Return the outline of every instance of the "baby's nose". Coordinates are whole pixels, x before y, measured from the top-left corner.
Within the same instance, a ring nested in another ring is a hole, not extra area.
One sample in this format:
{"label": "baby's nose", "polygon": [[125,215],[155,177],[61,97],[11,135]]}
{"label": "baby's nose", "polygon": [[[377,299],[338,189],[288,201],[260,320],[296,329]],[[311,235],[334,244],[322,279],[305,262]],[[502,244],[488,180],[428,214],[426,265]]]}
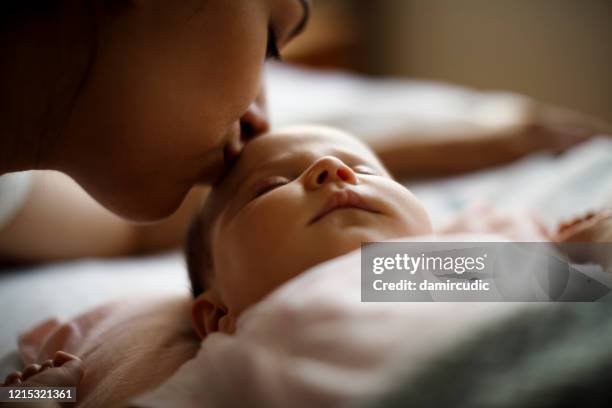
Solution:
{"label": "baby's nose", "polygon": [[313,163],[306,173],[305,182],[306,187],[310,189],[316,189],[333,182],[340,183],[357,184],[357,179],[353,170],[338,158],[331,156],[325,156]]}

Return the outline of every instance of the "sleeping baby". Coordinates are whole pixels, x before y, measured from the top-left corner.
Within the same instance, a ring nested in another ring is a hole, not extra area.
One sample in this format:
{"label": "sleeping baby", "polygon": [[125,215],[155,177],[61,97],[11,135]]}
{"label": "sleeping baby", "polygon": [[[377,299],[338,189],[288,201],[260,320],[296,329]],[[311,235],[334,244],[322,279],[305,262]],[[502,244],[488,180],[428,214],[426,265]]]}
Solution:
{"label": "sleeping baby", "polygon": [[[425,208],[411,192],[393,179],[372,151],[357,139],[341,131],[322,127],[295,127],[256,139],[248,144],[234,167],[211,191],[202,210],[190,228],[186,250],[188,270],[193,292],[192,315],[195,329],[202,339],[213,332],[234,333],[238,317],[248,308],[261,300],[276,288],[316,265],[358,249],[362,242],[382,241],[396,238],[431,235],[433,228]],[[520,221],[492,214],[487,210],[480,209],[465,214],[443,232],[496,232],[515,240],[532,241],[554,239],[543,232],[536,223],[524,218]],[[565,241],[580,234],[589,234],[589,228],[602,232],[602,224],[610,231],[612,214],[606,213],[564,227],[561,231]],[[7,384],[36,381],[38,371],[45,371],[47,376],[52,376],[53,363],[45,367],[37,366],[7,380]],[[61,378],[55,382],[75,386],[78,380]],[[71,356],[64,361],[75,361],[72,365],[78,366],[78,358]]]}
{"label": "sleeping baby", "polygon": [[[280,285],[313,266],[356,249],[364,241],[379,241],[397,237],[430,234],[432,227],[426,211],[413,194],[393,180],[372,151],[357,139],[341,131],[318,127],[298,127],[256,139],[246,146],[241,157],[229,174],[212,189],[201,212],[191,226],[187,244],[187,265],[194,295],[192,310],[194,326],[201,337],[216,331],[234,333],[237,318],[243,311]],[[13,373],[6,378],[5,385],[38,384],[77,385],[83,375],[81,360],[63,352],[57,362],[29,366],[22,372]]]}
{"label": "sleeping baby", "polygon": [[200,215],[191,226],[187,247],[187,263],[194,296],[193,315],[196,329],[201,336],[217,331],[233,332],[240,313],[280,285],[313,266],[359,248],[362,242],[385,240],[405,236],[426,235],[432,233],[432,226],[426,210],[411,192],[393,180],[372,151],[357,139],[341,131],[319,127],[297,127],[257,139],[248,144],[235,168],[213,189]]}
{"label": "sleeping baby", "polygon": [[[187,264],[195,300],[192,309],[195,328],[201,337],[216,331],[233,333],[238,315],[280,285],[316,265],[358,249],[362,242],[382,241],[403,237],[426,236],[434,232],[426,209],[411,192],[393,179],[372,151],[354,137],[338,130],[321,127],[295,127],[256,140],[248,145],[236,166],[212,191],[201,213],[195,220],[190,231],[187,247]],[[558,236],[547,234],[535,218],[526,213],[502,214],[483,206],[468,210],[438,233],[494,233],[515,241],[551,241],[570,240],[572,227],[564,226]],[[608,225],[612,220],[611,214],[602,213],[578,221],[574,227]]]}

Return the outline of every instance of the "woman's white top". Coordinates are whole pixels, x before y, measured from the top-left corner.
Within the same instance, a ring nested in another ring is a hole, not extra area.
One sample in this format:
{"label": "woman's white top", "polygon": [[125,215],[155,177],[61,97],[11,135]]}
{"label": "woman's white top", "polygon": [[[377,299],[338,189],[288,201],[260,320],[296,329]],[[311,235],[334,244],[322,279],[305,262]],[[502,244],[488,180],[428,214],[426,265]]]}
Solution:
{"label": "woman's white top", "polygon": [[26,201],[30,188],[32,175],[30,171],[4,174],[0,176],[0,230],[7,226],[17,214]]}

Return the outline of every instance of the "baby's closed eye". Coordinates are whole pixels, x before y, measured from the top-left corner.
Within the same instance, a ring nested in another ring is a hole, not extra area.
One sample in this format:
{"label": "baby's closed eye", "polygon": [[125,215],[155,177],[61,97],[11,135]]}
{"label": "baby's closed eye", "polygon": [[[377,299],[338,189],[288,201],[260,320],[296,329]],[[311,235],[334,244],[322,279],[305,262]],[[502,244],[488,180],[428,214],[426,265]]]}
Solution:
{"label": "baby's closed eye", "polygon": [[380,173],[371,167],[367,165],[361,164],[352,167],[353,171],[359,174],[368,175],[380,175]]}
{"label": "baby's closed eye", "polygon": [[254,190],[255,192],[253,199],[260,197],[273,190],[281,186],[288,184],[291,180],[286,177],[280,176],[270,177],[265,179],[258,183]]}
{"label": "baby's closed eye", "polygon": [[[262,179],[259,183],[257,183],[254,189],[255,192],[252,198],[253,200],[266,194],[272,191],[293,181],[293,179],[283,176],[273,176]],[[356,173],[362,175],[372,175],[377,176],[381,174],[378,171],[371,167],[367,165],[363,164],[359,164],[351,167],[351,169]]]}

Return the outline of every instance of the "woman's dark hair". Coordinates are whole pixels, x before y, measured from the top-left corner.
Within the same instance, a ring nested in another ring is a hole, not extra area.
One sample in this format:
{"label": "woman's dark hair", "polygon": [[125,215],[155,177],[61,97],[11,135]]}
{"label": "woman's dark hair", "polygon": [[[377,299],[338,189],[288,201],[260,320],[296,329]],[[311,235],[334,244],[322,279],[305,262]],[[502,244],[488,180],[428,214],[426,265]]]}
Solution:
{"label": "woman's dark hair", "polygon": [[20,23],[23,19],[34,17],[38,15],[47,15],[57,10],[62,0],[10,0],[0,3],[0,24],[1,28],[5,28],[5,27],[15,23]]}

